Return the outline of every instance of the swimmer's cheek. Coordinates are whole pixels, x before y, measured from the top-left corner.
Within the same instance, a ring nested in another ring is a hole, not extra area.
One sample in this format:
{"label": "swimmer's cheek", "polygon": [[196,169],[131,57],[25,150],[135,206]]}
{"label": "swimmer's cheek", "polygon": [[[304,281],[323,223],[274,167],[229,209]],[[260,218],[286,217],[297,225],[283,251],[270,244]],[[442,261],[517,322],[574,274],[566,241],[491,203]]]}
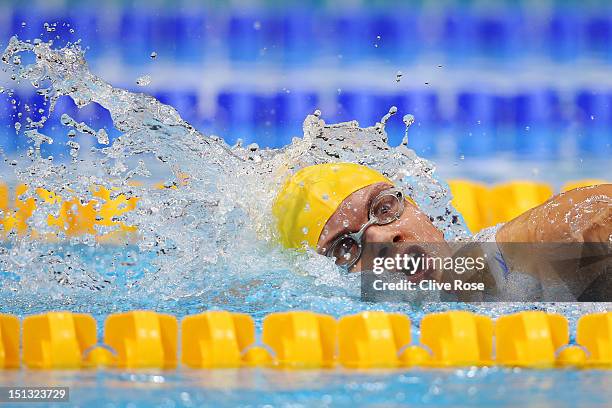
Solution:
{"label": "swimmer's cheek", "polygon": [[363,268],[362,262],[362,258],[360,258],[355,265],[354,265],[349,269],[349,273],[354,273],[361,272]]}

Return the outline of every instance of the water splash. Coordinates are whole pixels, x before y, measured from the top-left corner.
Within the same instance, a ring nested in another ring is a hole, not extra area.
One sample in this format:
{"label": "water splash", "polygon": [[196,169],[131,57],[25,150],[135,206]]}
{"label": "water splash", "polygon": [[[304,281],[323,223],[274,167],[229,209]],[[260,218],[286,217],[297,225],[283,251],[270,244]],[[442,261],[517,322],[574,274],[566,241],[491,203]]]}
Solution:
{"label": "water splash", "polygon": [[[306,165],[346,160],[375,168],[406,190],[449,239],[464,239],[468,233],[451,205],[447,186],[435,176],[435,166],[404,145],[390,147],[384,124],[398,109],[393,109],[376,125],[363,128],[355,121],[327,125],[318,111],[306,117],[303,125],[304,135],[282,149],[261,149],[256,145],[228,147],[220,137],[203,135],[181,118],[175,109],[147,95],[116,88],[90,72],[78,43],[57,49],[42,41],[24,42],[13,36],[2,56],[4,68],[17,83],[33,84],[46,100],[47,117],[59,116],[70,137],[66,147],[72,160],[66,164],[40,154],[40,144],[53,141],[42,133],[46,121],[28,120],[23,129],[34,145],[31,154],[23,155],[11,168],[16,180],[31,186],[20,198],[39,202],[27,224],[40,235],[51,231],[46,218],[60,210],[58,202],[43,202],[33,192],[42,187],[62,195],[77,192],[83,204],[96,201],[91,185],[103,185],[115,194],[138,198],[138,207],[117,219],[139,230],[138,242],[102,247],[90,234],[74,237],[60,235],[61,243],[51,244],[26,237],[10,236],[0,250],[0,298],[9,310],[21,313],[58,308],[85,311],[101,315],[122,309],[147,308],[170,311],[180,315],[210,308],[236,310],[261,316],[267,312],[297,307],[318,310],[336,315],[381,305],[365,305],[359,301],[359,282],[355,276],[345,276],[329,259],[313,254],[282,250],[277,244],[270,206],[280,185],[289,174]],[[80,109],[94,102],[107,109],[120,136],[111,142],[105,129],[96,130],[62,112],[54,112],[59,98],[70,97]],[[104,147],[92,149],[88,159],[77,160],[83,147],[93,138]],[[34,53],[34,63],[13,65],[14,57]],[[179,188],[154,189],[149,186],[162,177],[166,186]],[[97,226],[98,233],[108,233],[112,226]],[[386,305],[390,309],[407,309],[405,305]]]}
{"label": "water splash", "polygon": [[411,114],[407,114],[403,117],[403,121],[405,125],[405,131],[404,136],[402,140],[402,145],[407,146],[408,144],[408,134],[410,127],[414,124],[415,120],[414,116]]}
{"label": "water splash", "polygon": [[136,83],[136,85],[143,87],[147,86],[151,84],[151,77],[148,75],[144,75],[137,78]]}

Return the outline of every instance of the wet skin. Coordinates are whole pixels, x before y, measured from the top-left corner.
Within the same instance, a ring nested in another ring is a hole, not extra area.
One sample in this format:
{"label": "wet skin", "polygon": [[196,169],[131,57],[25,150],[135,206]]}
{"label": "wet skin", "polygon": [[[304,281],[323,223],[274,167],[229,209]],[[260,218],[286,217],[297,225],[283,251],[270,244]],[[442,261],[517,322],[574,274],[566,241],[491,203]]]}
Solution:
{"label": "wet skin", "polygon": [[[496,238],[497,243],[520,242],[524,243],[543,242],[609,242],[612,235],[612,183],[597,186],[581,188],[557,195],[545,203],[528,211],[502,226],[497,233]],[[372,225],[365,231],[363,243],[420,243],[420,250],[427,255],[450,256],[452,251],[445,243],[443,233],[434,226],[428,216],[406,200],[405,209],[399,219],[387,225]],[[324,254],[334,240],[344,234],[358,231],[368,220],[369,203],[381,192],[394,186],[387,183],[376,183],[358,190],[345,199],[326,224],[319,238],[317,249],[319,253]],[[428,276],[437,280],[441,277],[439,271],[428,271]],[[359,271],[363,268],[361,258],[350,271]],[[428,243],[435,244],[435,249],[426,247]],[[422,273],[418,278],[423,279],[427,277]]]}
{"label": "wet skin", "polygon": [[562,193],[553,197],[546,202],[522,214],[504,225],[498,232],[496,238],[497,242],[509,243],[514,242],[532,243],[543,242],[609,242],[612,234],[612,184],[601,184],[593,186],[579,188]]}

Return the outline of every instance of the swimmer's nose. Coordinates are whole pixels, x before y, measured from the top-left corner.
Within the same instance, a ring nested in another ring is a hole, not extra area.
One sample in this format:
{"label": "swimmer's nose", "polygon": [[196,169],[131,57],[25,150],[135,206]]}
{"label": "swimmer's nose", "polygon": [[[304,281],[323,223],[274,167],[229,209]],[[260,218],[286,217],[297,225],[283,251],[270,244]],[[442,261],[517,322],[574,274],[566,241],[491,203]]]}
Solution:
{"label": "swimmer's nose", "polygon": [[396,223],[391,223],[391,224],[379,226],[380,225],[373,225],[366,230],[365,235],[365,242],[380,242],[391,243],[406,242],[408,237]]}

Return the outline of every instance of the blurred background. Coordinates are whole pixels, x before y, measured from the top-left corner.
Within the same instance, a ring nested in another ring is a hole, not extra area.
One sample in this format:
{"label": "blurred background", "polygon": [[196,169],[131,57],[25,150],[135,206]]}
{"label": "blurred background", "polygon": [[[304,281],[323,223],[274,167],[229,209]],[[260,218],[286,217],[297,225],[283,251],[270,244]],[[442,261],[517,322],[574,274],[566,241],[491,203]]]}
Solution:
{"label": "blurred background", "polygon": [[[229,143],[257,143],[262,147],[282,147],[301,134],[304,116],[319,108],[326,123],[356,120],[363,126],[374,125],[393,105],[399,109],[387,126],[391,145],[399,144],[406,133],[402,117],[410,113],[416,118],[408,133],[409,146],[425,157],[435,161],[444,176],[494,181],[510,178],[536,178],[551,182],[587,177],[610,178],[612,170],[612,2],[606,1],[356,1],[121,1],[94,2],[59,0],[4,1],[0,6],[0,39],[3,49],[13,34],[23,39],[53,39],[57,46],[80,40],[91,70],[115,86],[149,94],[176,108],[183,118],[205,133],[219,135]],[[0,94],[0,144],[8,156],[23,151],[27,138],[14,132],[24,106],[43,103],[31,86]],[[107,112],[94,104],[78,111],[70,101],[64,99],[58,108],[95,129],[106,127],[111,138],[117,136]],[[46,153],[68,160],[66,129],[53,117],[45,129],[57,139]],[[3,86],[12,86],[3,73]]]}

